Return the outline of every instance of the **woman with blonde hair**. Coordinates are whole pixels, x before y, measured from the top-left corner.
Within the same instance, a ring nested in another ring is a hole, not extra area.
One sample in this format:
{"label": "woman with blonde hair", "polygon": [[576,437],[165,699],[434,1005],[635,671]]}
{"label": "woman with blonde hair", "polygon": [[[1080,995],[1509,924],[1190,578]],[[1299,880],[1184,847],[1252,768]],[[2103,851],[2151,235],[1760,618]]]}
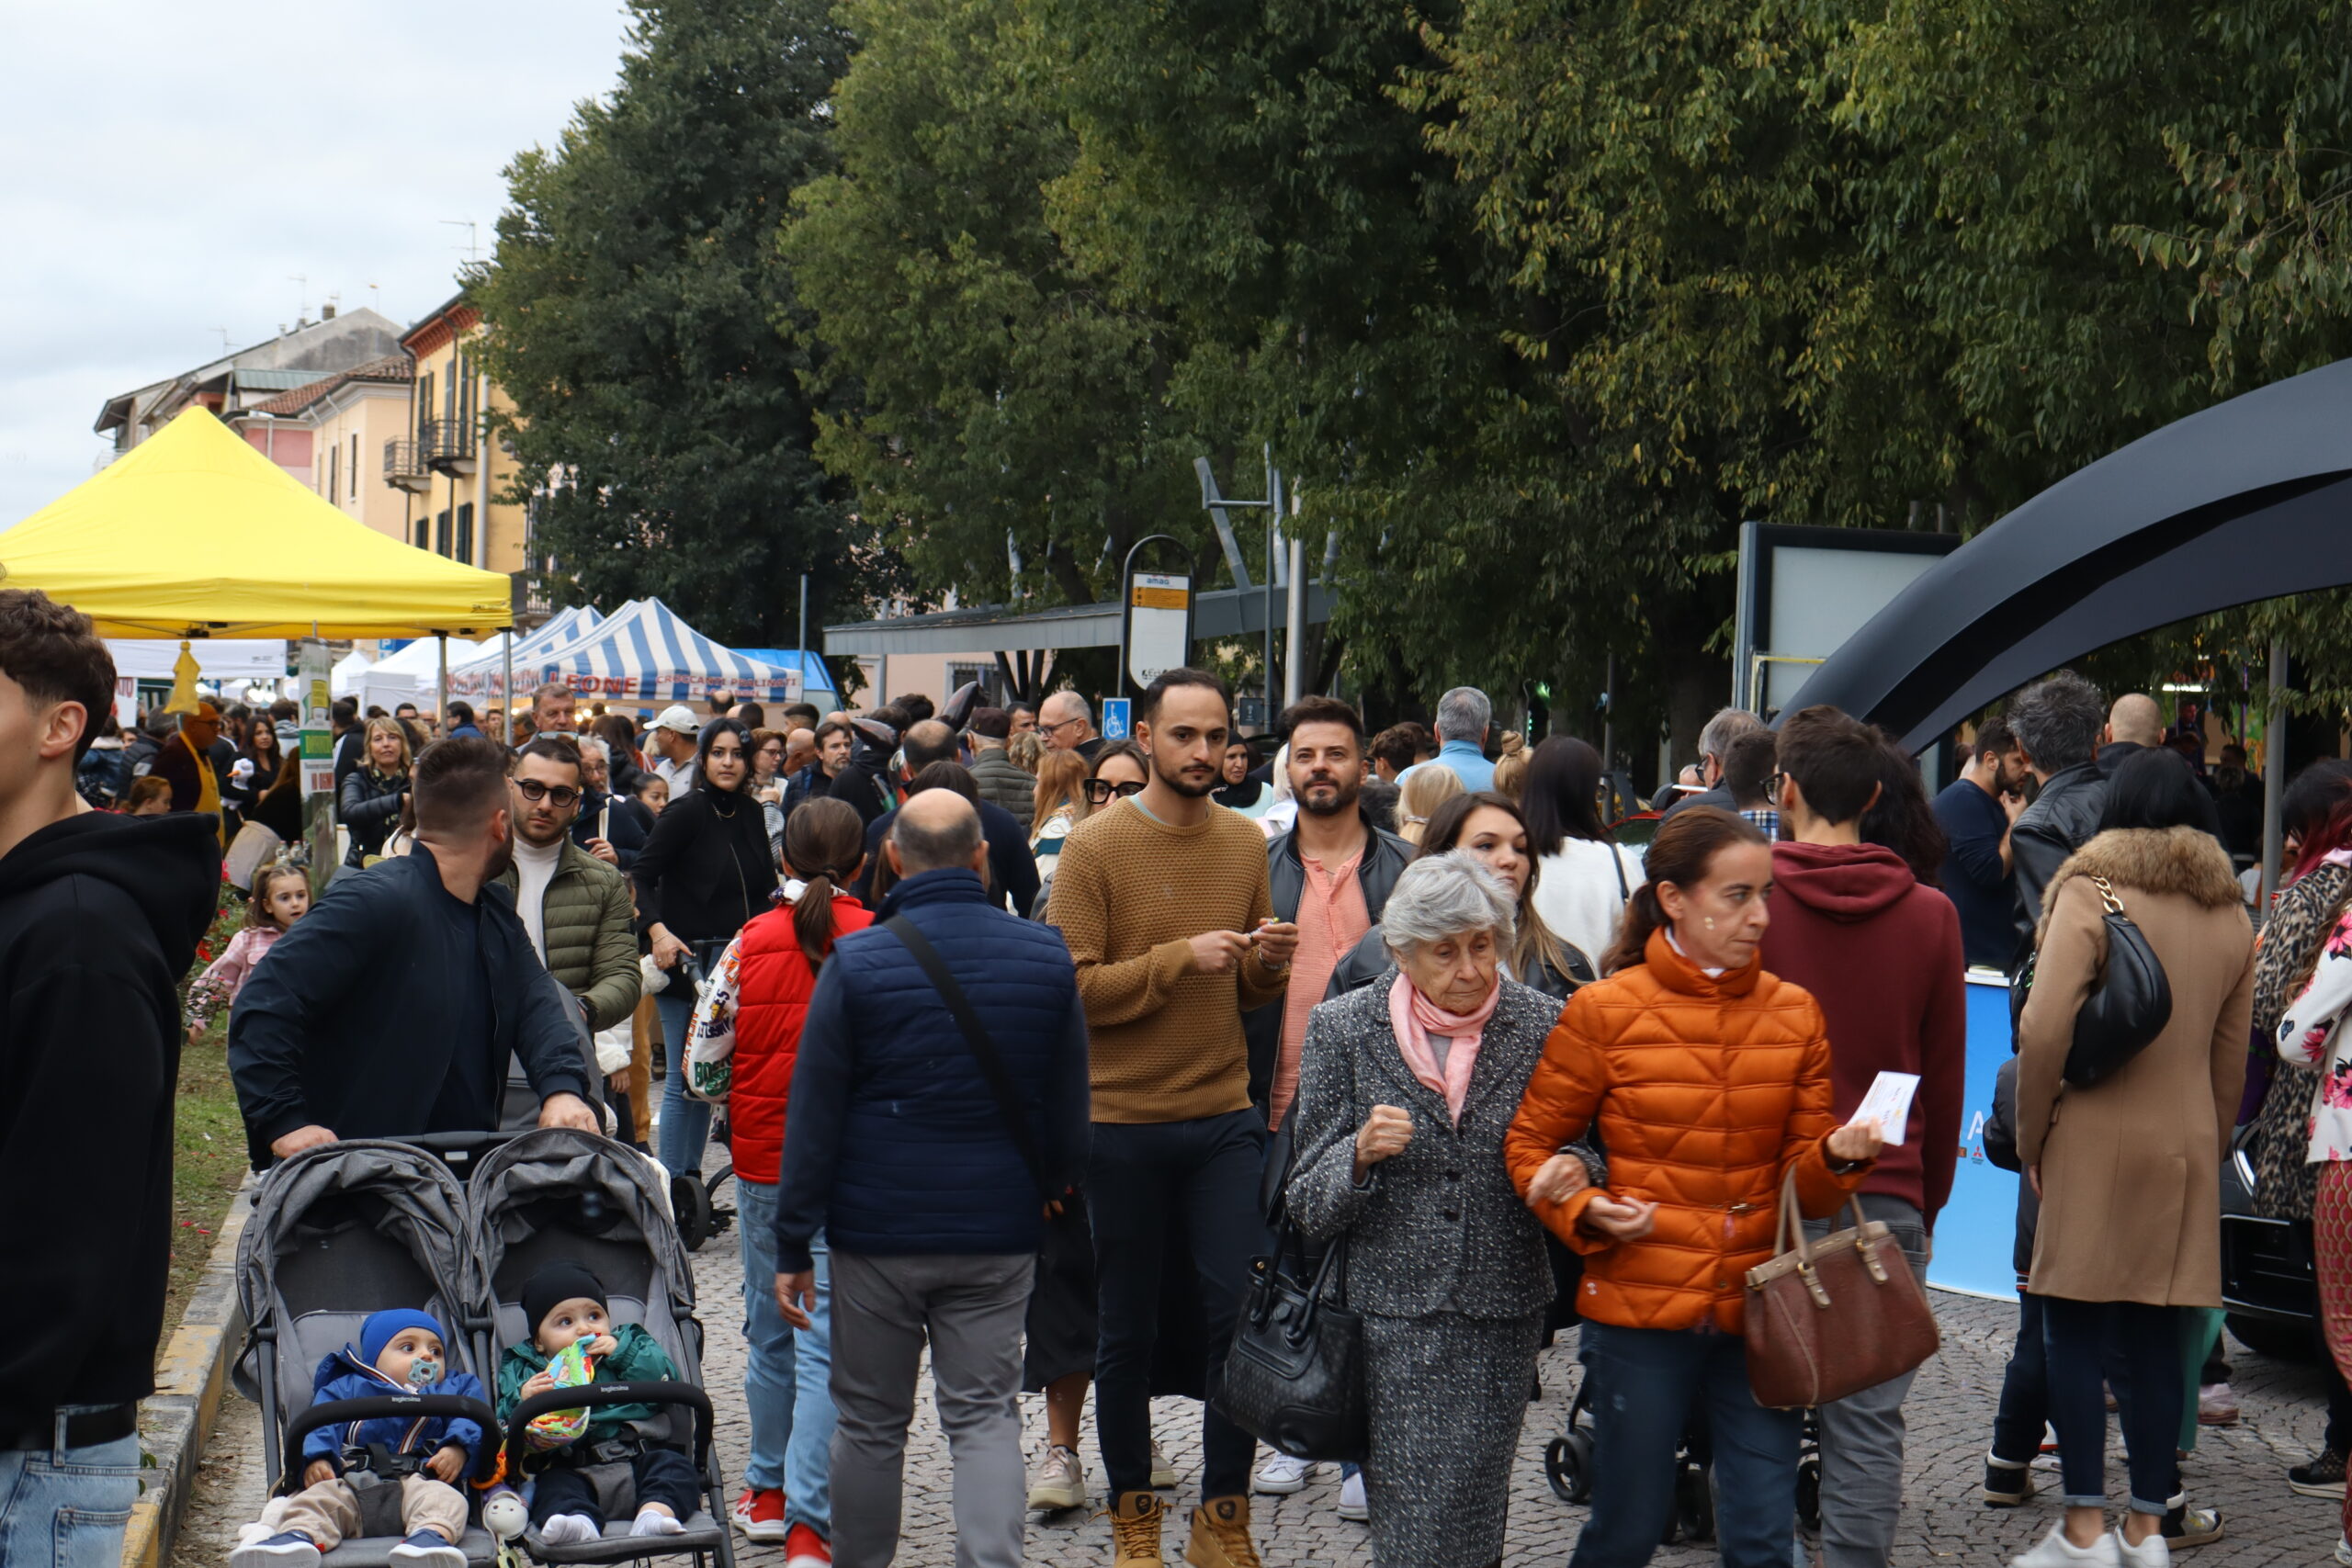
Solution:
{"label": "woman with blonde hair", "polygon": [[1033,807],[1035,825],[1030,843],[1042,875],[1052,872],[1067,835],[1088,815],[1089,807],[1085,788],[1089,768],[1088,759],[1076,750],[1059,750],[1043,752],[1037,768]]}
{"label": "woman with blonde hair", "polygon": [[1432,813],[1447,799],[1467,792],[1463,779],[1451,769],[1433,762],[1415,767],[1402,784],[1397,806],[1398,835],[1418,847]]}
{"label": "woman with blonde hair", "polygon": [[384,842],[400,818],[403,798],[407,794],[413,759],[406,729],[390,716],[368,719],[362,742],[361,761],[343,781],[339,800],[339,818],[348,830],[349,842],[344,863],[357,869],[383,852]]}

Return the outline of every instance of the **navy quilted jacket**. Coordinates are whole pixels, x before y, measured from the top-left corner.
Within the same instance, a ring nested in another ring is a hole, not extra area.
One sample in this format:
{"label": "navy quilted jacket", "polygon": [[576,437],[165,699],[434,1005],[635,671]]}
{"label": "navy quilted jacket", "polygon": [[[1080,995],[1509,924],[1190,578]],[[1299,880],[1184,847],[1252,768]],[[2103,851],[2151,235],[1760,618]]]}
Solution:
{"label": "navy quilted jacket", "polygon": [[821,1226],[832,1249],[866,1255],[1033,1254],[1040,1244],[1042,1198],[960,1030],[910,953],[882,923],[903,915],[923,933],[954,974],[1008,1066],[1057,1192],[1077,1177],[1089,1138],[1088,1043],[1070,956],[1058,931],[992,908],[978,875],[966,869],[922,872],[892,888],[871,929],[842,937],[822,967],[807,1015],[789,1096],[777,1207],[777,1269],[787,1273],[809,1267],[809,1239]]}

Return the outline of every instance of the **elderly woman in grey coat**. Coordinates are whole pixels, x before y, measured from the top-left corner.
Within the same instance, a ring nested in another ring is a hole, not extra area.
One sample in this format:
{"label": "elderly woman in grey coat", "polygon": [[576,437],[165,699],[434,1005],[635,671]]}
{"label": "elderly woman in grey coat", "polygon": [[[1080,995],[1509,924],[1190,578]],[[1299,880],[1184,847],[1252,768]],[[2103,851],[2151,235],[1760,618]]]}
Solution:
{"label": "elderly woman in grey coat", "polygon": [[1294,1132],[1296,1155],[1287,1190],[1291,1215],[1312,1242],[1343,1243],[1346,1303],[1363,1316],[1371,1438],[1365,1475],[1374,1562],[1385,1568],[1487,1568],[1502,1559],[1510,1471],[1552,1287],[1539,1224],[1513,1190],[1501,1145],[1561,1004],[1498,973],[1513,940],[1514,899],[1492,871],[1458,852],[1415,861],[1401,873],[1384,911],[1383,930],[1394,964],[1384,979],[1314,1009],[1305,1041]]}

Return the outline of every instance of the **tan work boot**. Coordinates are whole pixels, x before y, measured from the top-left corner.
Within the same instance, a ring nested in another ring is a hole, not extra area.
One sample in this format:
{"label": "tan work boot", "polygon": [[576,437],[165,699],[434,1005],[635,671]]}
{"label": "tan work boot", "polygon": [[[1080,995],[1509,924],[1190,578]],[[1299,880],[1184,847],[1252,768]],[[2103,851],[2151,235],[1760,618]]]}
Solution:
{"label": "tan work boot", "polygon": [[1196,1568],[1261,1568],[1261,1562],[1250,1535],[1250,1501],[1246,1495],[1206,1499],[1192,1514],[1190,1536],[1183,1561]]}
{"label": "tan work boot", "polygon": [[1160,1544],[1160,1524],[1169,1506],[1151,1491],[1118,1494],[1107,1514],[1113,1522],[1114,1549],[1114,1568],[1140,1565],[1160,1568],[1164,1562]]}

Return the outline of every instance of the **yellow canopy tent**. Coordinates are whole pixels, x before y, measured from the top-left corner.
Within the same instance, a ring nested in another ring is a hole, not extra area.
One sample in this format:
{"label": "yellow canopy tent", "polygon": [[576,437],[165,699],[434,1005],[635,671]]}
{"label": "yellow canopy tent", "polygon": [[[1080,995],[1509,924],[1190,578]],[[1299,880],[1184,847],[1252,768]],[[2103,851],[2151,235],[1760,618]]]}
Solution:
{"label": "yellow canopy tent", "polygon": [[351,637],[483,635],[513,624],[508,578],[448,560],[378,533],[325,502],[200,408],[192,408],[89,480],[0,535],[0,586],[40,590],[90,615],[103,636],[138,637]]}

